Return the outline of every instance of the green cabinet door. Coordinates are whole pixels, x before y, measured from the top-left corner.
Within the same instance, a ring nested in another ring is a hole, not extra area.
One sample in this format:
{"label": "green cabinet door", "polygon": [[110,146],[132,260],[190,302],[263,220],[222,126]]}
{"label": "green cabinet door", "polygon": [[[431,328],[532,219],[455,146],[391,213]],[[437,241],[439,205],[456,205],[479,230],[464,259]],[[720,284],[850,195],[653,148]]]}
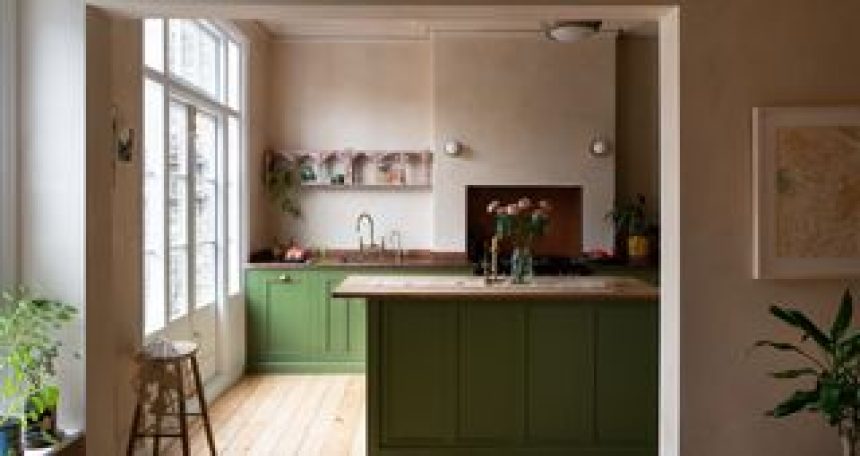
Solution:
{"label": "green cabinet door", "polygon": [[[377,358],[371,359],[368,369],[377,371],[380,383],[369,386],[379,393],[379,403],[369,405],[373,411],[380,409],[383,419],[379,424],[379,444],[385,446],[436,446],[453,443],[457,432],[457,373],[458,367],[457,340],[457,305],[405,304],[390,301],[383,304],[371,303],[371,317],[382,325],[371,327],[380,331],[371,338]],[[370,422],[371,429],[376,429],[377,421]]]}
{"label": "green cabinet door", "polygon": [[657,306],[645,302],[629,301],[596,306],[596,356],[599,361],[595,369],[596,438],[599,445],[607,445],[651,447],[656,446],[658,414],[658,365],[659,315]]}
{"label": "green cabinet door", "polygon": [[251,363],[273,363],[303,360],[318,348],[315,338],[314,326],[310,324],[313,320],[316,301],[309,275],[302,271],[285,271],[251,271],[248,275],[248,316],[247,333],[249,354],[248,358]]}
{"label": "green cabinet door", "polygon": [[594,308],[590,305],[573,305],[562,303],[532,304],[528,308],[528,349],[527,364],[528,380],[527,394],[529,407],[528,420],[528,441],[537,445],[587,445],[592,442],[594,433],[594,328]]}
{"label": "green cabinet door", "polygon": [[336,298],[332,296],[333,292],[346,276],[348,274],[341,272],[325,272],[319,274],[322,284],[321,310],[322,324],[322,341],[323,353],[328,359],[350,361],[363,361],[365,354],[366,323],[365,310],[365,303],[363,299]]}
{"label": "green cabinet door", "polygon": [[524,389],[525,307],[521,304],[495,303],[491,305],[460,305],[459,366],[459,436],[462,441],[477,445],[496,444],[510,444],[522,441],[524,426]]}

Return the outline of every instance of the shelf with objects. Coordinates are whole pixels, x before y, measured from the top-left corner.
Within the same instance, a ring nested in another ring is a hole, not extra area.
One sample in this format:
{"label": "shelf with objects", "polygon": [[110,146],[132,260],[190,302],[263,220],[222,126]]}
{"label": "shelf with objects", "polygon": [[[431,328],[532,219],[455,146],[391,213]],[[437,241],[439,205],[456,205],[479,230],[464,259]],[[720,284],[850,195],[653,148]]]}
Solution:
{"label": "shelf with objects", "polygon": [[428,150],[365,150],[346,149],[342,150],[313,150],[281,151],[271,152],[274,156],[288,161],[296,171],[299,187],[313,189],[428,189],[432,187],[433,153]]}

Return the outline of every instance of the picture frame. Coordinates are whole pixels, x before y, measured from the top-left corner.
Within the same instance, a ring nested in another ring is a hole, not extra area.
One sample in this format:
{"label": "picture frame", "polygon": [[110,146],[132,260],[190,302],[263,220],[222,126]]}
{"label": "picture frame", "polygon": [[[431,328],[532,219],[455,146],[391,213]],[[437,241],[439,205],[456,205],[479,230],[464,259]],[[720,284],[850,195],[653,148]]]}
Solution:
{"label": "picture frame", "polygon": [[860,106],[839,107],[758,107],[753,109],[752,118],[753,192],[753,228],[754,236],[753,276],[757,279],[850,278],[860,277]]}

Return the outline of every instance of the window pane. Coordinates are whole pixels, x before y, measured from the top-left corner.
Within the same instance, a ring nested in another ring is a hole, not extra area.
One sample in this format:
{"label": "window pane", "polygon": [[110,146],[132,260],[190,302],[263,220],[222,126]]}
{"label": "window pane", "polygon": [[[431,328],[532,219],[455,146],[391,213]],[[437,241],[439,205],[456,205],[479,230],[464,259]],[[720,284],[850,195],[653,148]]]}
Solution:
{"label": "window pane", "polygon": [[240,189],[239,185],[240,161],[240,123],[237,117],[229,116],[227,126],[227,186],[226,190],[228,203],[227,214],[227,231],[228,237],[227,259],[229,263],[228,272],[228,293],[235,294],[240,292],[241,280],[241,264],[243,260],[240,256],[240,245],[239,240],[242,214],[239,213]]}
{"label": "window pane", "polygon": [[164,224],[164,87],[147,78],[144,83],[144,244],[144,306],[145,320],[144,325],[145,335],[160,329],[165,325],[164,279],[165,275]]}
{"label": "window pane", "polygon": [[164,36],[164,20],[157,18],[144,19],[144,59],[146,66],[159,71],[163,71],[164,55],[164,48],[163,44]]}
{"label": "window pane", "polygon": [[195,282],[197,292],[195,305],[199,307],[214,303],[218,286],[218,270],[217,249],[219,237],[218,229],[219,201],[217,190],[218,180],[219,132],[218,118],[202,111],[198,111],[195,121],[196,128],[195,167],[195,232],[197,249]]}
{"label": "window pane", "polygon": [[195,277],[196,293],[196,309],[216,302],[217,291],[217,245],[214,241],[210,243],[198,243],[195,250],[196,260],[196,273]]}
{"label": "window pane", "polygon": [[168,218],[170,249],[169,269],[170,307],[170,316],[171,320],[183,315],[188,311],[188,254],[187,250],[189,242],[188,235],[188,186],[187,171],[188,149],[188,108],[183,104],[176,102],[171,102],[169,112],[168,177]]}
{"label": "window pane", "polygon": [[169,273],[170,289],[170,317],[171,321],[186,314],[188,310],[188,254],[187,249],[180,247],[172,247],[170,250]]}
{"label": "window pane", "polygon": [[221,79],[222,39],[196,21],[181,19],[170,19],[169,24],[169,60],[170,72],[206,93],[217,100],[223,100]]}
{"label": "window pane", "polygon": [[239,99],[240,79],[240,59],[239,46],[234,41],[228,41],[227,76],[227,104],[234,109],[238,110],[240,101]]}

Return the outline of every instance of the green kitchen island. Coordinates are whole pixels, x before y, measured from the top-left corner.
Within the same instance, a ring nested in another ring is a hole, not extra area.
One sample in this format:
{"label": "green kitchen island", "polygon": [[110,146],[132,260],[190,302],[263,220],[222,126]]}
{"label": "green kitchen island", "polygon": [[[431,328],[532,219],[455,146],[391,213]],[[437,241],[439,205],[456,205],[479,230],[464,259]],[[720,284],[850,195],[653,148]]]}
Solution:
{"label": "green kitchen island", "polygon": [[483,278],[466,276],[349,276],[334,290],[334,297],[367,299],[368,455],[489,455],[652,456],[657,454],[657,433],[659,289],[633,278],[609,277],[536,278],[530,285],[486,284]]}

